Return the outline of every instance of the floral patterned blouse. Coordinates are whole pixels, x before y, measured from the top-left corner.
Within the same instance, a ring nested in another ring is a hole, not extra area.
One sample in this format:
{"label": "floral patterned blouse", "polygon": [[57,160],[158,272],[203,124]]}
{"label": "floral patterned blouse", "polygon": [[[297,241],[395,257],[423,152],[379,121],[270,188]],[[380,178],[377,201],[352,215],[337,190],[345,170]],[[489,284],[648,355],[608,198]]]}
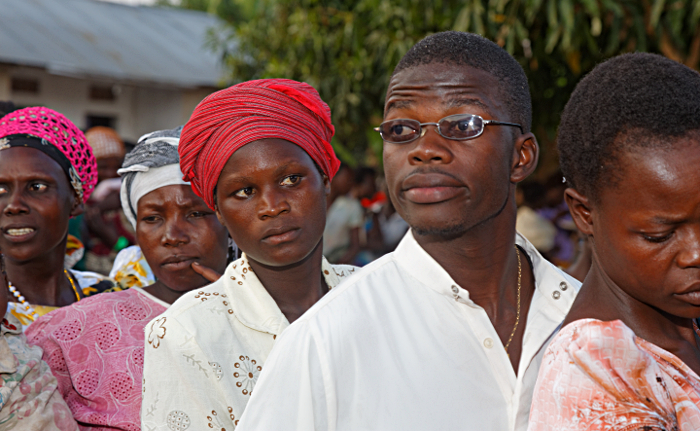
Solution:
{"label": "floral patterned blouse", "polygon": [[[146,326],[143,393],[141,416],[142,431],[176,431],[214,429],[218,431],[233,431],[244,410],[276,337],[290,324],[248,264],[247,256],[243,254],[241,258],[230,264],[221,278],[211,285],[185,294],[165,312]],[[329,264],[324,257],[322,267],[326,283],[331,289],[357,268],[350,266]]]}
{"label": "floral patterned blouse", "polygon": [[549,346],[541,366],[531,409],[529,431],[555,430],[560,431],[586,430],[607,431],[683,431],[700,430],[700,377],[676,356],[636,336],[633,331],[620,321],[603,322],[595,319],[584,319],[573,322],[562,329]]}
{"label": "floral patterned blouse", "polygon": [[115,281],[116,285],[121,289],[128,289],[132,287],[139,287],[143,288],[155,283],[155,277],[139,246],[129,246],[120,251],[116,257],[111,272],[110,270],[109,278]]}
{"label": "floral patterned blouse", "polygon": [[87,430],[113,430],[136,431],[140,428],[141,386],[143,370],[144,328],[148,322],[166,310],[169,305],[136,286],[127,290],[94,296],[60,309],[36,320],[26,331],[27,340],[43,349],[43,358],[50,367],[58,382],[58,389],[81,428]]}
{"label": "floral patterned blouse", "polygon": [[11,430],[76,431],[78,427],[57,388],[57,382],[47,364],[43,361],[41,348],[28,345],[18,320],[8,312],[0,325],[0,431]]}

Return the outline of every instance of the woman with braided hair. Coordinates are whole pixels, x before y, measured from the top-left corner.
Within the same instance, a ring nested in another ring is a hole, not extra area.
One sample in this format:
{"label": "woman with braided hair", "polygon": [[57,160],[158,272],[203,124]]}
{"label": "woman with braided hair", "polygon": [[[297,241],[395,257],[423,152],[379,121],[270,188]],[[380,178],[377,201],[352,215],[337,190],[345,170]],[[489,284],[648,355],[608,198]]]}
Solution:
{"label": "woman with braided hair", "polygon": [[25,326],[49,311],[79,301],[86,296],[112,289],[114,284],[106,278],[95,273],[72,271],[64,267],[69,219],[82,213],[85,203],[97,183],[97,167],[92,151],[83,134],[74,124],[60,113],[44,107],[31,107],[11,112],[0,119],[0,246],[12,295],[9,310]]}

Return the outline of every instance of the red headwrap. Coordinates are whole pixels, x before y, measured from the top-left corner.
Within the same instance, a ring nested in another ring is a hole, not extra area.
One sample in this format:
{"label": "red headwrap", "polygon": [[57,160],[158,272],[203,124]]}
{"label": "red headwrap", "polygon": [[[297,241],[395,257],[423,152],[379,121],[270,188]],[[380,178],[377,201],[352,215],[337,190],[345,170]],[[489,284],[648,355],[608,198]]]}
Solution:
{"label": "red headwrap", "polygon": [[183,179],[190,182],[195,193],[203,199],[209,207],[214,208],[213,192],[223,168],[233,153],[244,145],[257,140],[269,138],[285,139],[303,148],[331,180],[341,165],[329,143],[334,133],[329,107],[321,99],[315,89],[307,84],[285,79],[265,79],[245,82],[214,93],[200,102],[182,131],[178,149]]}

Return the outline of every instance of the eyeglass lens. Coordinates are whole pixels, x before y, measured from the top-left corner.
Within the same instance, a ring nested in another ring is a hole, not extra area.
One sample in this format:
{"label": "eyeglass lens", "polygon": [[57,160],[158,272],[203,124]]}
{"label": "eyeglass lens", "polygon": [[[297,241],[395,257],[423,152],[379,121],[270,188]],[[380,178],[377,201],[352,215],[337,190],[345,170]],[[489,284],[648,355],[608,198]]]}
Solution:
{"label": "eyeglass lens", "polygon": [[[464,114],[445,117],[438,122],[438,131],[443,137],[460,140],[467,139],[477,136],[482,132],[484,126],[482,118],[476,115]],[[379,128],[383,139],[388,142],[398,143],[407,142],[417,139],[421,132],[421,123],[416,120],[406,119],[389,120],[381,124]]]}

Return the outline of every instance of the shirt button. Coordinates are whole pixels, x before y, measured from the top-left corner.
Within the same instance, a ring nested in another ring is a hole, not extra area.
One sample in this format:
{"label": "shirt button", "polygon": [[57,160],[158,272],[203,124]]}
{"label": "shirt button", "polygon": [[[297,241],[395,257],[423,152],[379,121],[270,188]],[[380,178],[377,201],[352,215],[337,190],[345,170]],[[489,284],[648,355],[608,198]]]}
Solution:
{"label": "shirt button", "polygon": [[491,338],[486,338],[483,342],[485,348],[490,349],[493,347],[493,341]]}
{"label": "shirt button", "polygon": [[568,285],[564,282],[561,282],[559,286],[559,287],[562,291],[566,291],[568,289]]}
{"label": "shirt button", "polygon": [[555,291],[552,293],[552,297],[556,300],[558,300],[560,298],[561,294],[559,291]]}
{"label": "shirt button", "polygon": [[454,294],[458,294],[459,293],[459,289],[456,285],[452,285],[451,288],[451,289]]}

